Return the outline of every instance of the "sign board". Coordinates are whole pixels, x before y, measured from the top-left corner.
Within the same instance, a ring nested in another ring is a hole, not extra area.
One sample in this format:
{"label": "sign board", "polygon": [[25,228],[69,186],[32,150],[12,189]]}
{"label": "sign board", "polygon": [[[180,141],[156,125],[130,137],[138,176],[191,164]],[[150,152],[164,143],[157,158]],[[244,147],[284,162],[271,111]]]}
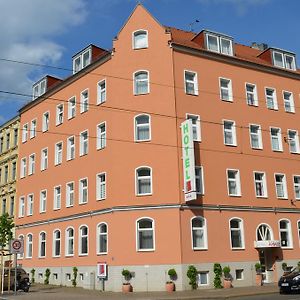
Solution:
{"label": "sign board", "polygon": [[195,170],[195,162],[194,149],[192,120],[188,119],[181,123],[182,142],[183,162],[184,185],[185,201],[189,201],[197,199],[196,191]]}
{"label": "sign board", "polygon": [[106,278],[107,276],[107,266],[106,262],[98,262],[97,265],[97,277],[100,278]]}
{"label": "sign board", "polygon": [[281,247],[281,244],[279,240],[267,240],[263,241],[264,240],[260,241],[254,241],[254,247],[257,248],[277,248]]}
{"label": "sign board", "polygon": [[24,252],[24,243],[23,239],[14,239],[12,240],[11,241],[11,245],[10,243],[11,249],[11,253],[14,254],[23,254]]}

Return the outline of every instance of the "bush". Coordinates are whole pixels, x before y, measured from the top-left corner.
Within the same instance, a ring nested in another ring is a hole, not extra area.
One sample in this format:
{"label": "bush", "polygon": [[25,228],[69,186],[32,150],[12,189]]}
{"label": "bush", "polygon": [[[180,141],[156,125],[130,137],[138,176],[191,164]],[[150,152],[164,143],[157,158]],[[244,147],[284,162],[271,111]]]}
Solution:
{"label": "bush", "polygon": [[168,270],[168,274],[171,280],[171,282],[176,279],[177,273],[175,269],[173,268]]}
{"label": "bush", "polygon": [[223,288],[221,281],[222,272],[222,268],[220,264],[219,263],[215,263],[214,266],[214,271],[215,275],[214,280],[214,287],[220,289],[218,288]]}
{"label": "bush", "polygon": [[34,268],[32,269],[31,270],[30,272],[32,276],[31,279],[31,283],[34,284],[35,282],[35,269]]}
{"label": "bush", "polygon": [[77,280],[76,282],[78,272],[78,268],[77,267],[73,267],[73,276],[72,283],[73,287],[76,287],[77,285]]}
{"label": "bush", "polygon": [[262,269],[261,262],[260,264],[259,262],[255,264],[255,267],[256,273],[261,273],[261,267]]}
{"label": "bush", "polygon": [[131,272],[129,270],[125,269],[123,269],[121,274],[123,274],[121,275],[125,277],[124,278],[127,282],[128,284],[129,282],[129,281],[131,278]]}
{"label": "bush", "polygon": [[223,269],[223,273],[225,278],[226,279],[230,278],[230,272],[231,270],[229,266],[225,266]]}
{"label": "bush", "polygon": [[192,289],[196,289],[197,287],[197,281],[196,283],[197,275],[197,268],[196,270],[195,266],[191,265],[188,267],[187,276],[189,279],[190,280],[189,283],[191,285]]}
{"label": "bush", "polygon": [[282,270],[285,271],[287,270],[287,263],[283,262],[282,265]]}
{"label": "bush", "polygon": [[48,285],[49,283],[49,279],[51,272],[49,268],[48,267],[45,271],[45,277],[44,284]]}

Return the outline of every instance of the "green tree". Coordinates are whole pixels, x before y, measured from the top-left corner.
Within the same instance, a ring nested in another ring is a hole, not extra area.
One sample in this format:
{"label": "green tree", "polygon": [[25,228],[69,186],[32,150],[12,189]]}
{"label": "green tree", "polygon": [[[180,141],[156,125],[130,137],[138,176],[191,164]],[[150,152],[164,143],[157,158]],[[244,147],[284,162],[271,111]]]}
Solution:
{"label": "green tree", "polygon": [[13,237],[13,231],[12,231],[15,225],[14,224],[13,219],[8,215],[10,214],[6,213],[0,216],[0,246],[2,250],[8,245],[10,241]]}
{"label": "green tree", "polygon": [[195,266],[194,265],[190,265],[188,268],[187,272],[187,276],[189,279],[190,280],[189,283],[191,285],[192,289],[196,289],[197,287],[197,280],[196,282],[197,276],[197,270]]}

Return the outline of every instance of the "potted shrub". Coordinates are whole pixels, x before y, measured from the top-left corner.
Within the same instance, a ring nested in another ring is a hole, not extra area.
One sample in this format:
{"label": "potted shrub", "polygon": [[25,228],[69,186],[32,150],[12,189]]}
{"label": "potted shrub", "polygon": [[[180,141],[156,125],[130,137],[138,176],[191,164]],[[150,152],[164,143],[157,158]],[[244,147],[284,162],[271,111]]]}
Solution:
{"label": "potted shrub", "polygon": [[218,289],[222,288],[223,287],[222,284],[221,280],[222,272],[222,268],[220,264],[218,263],[214,263],[214,267],[213,270],[215,275],[214,277],[214,281],[213,283],[215,288]]}
{"label": "potted shrub", "polygon": [[170,281],[167,281],[166,284],[166,291],[171,292],[175,290],[175,282],[174,284],[173,280],[176,280],[177,274],[175,269],[173,268],[168,270],[168,274],[170,278]]}
{"label": "potted shrub", "polygon": [[189,283],[194,291],[195,288],[196,290],[197,288],[197,270],[195,266],[194,265],[190,265],[188,268],[187,272],[187,276],[189,279]]}
{"label": "potted shrub", "polygon": [[261,286],[263,284],[263,280],[261,279],[263,279],[262,268],[261,264],[259,262],[255,264],[256,276],[256,285]]}
{"label": "potted shrub", "polygon": [[223,269],[224,278],[223,279],[223,284],[224,288],[230,288],[232,287],[231,280],[230,270],[231,270],[229,266],[225,266]]}
{"label": "potted shrub", "polygon": [[133,290],[132,285],[129,283],[131,282],[129,282],[132,276],[130,271],[126,269],[124,269],[123,268],[122,273],[121,273],[125,280],[125,282],[123,282],[122,288],[122,292],[126,293],[134,291]]}

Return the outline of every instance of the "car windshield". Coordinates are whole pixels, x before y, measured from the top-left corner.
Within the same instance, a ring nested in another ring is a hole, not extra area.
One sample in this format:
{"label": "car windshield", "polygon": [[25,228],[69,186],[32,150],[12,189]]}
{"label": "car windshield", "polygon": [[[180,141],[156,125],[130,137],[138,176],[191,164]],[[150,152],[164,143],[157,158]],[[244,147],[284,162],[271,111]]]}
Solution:
{"label": "car windshield", "polygon": [[299,273],[300,271],[300,267],[296,266],[298,267],[293,268],[291,271],[291,273]]}

